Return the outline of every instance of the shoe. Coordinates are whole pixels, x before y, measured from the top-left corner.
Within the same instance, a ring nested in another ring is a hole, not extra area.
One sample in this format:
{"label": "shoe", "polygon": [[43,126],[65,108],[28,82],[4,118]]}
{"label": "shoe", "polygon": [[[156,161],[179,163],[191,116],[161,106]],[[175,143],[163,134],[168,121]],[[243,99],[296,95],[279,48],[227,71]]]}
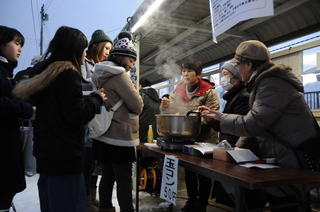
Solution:
{"label": "shoe", "polygon": [[99,208],[98,212],[115,212],[115,210],[116,212],[115,207],[110,207],[112,208],[100,209]]}
{"label": "shoe", "polygon": [[184,207],[181,208],[180,211],[189,212],[194,212],[197,208],[197,204],[194,202],[187,201]]}
{"label": "shoe", "polygon": [[86,208],[86,212],[98,212],[98,207],[96,207],[96,206],[92,204],[91,200],[91,198],[92,200],[91,195],[87,195],[86,199],[87,203]]}
{"label": "shoe", "polygon": [[95,207],[99,207],[99,200],[96,199],[97,188],[96,190],[96,188],[92,188],[91,190],[90,188],[91,200],[92,205],[97,206]]}
{"label": "shoe", "polygon": [[206,212],[206,205],[201,205],[199,204],[196,210],[192,211],[195,212]]}

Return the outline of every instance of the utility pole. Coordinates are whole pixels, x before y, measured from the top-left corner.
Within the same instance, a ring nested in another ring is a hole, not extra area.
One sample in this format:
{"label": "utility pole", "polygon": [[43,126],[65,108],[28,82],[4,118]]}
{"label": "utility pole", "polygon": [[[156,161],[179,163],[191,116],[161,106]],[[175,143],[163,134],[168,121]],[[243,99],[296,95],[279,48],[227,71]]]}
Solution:
{"label": "utility pole", "polygon": [[43,29],[44,21],[48,21],[48,13],[47,15],[44,11],[44,5],[42,5],[40,15],[41,13],[41,24],[40,39],[40,53],[41,57],[43,53],[42,51],[43,47]]}

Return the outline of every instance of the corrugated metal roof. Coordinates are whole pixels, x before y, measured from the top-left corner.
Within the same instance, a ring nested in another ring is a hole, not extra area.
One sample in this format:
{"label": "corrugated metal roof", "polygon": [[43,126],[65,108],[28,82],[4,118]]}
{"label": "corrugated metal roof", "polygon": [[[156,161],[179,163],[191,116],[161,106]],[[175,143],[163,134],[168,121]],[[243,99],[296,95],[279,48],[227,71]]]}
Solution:
{"label": "corrugated metal roof", "polygon": [[[218,44],[212,41],[212,35],[209,0],[164,0],[156,12],[135,33],[140,39],[140,78],[147,78],[153,84],[172,78],[175,74],[180,76],[180,71],[179,66],[183,60],[190,57],[200,59],[203,63],[205,67],[231,59],[237,46],[244,40],[255,39],[262,41],[268,46],[273,45],[311,33],[320,30],[320,0],[274,0],[274,16],[256,18],[240,22],[224,33],[217,37]],[[131,18],[131,22],[123,28],[125,29],[132,27],[155,0],[145,0]]]}

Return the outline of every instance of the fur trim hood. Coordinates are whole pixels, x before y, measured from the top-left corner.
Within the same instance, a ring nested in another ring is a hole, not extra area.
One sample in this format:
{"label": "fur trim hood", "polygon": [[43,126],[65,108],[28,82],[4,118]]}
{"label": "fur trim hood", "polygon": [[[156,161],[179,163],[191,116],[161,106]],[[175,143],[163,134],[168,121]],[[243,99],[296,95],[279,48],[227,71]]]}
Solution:
{"label": "fur trim hood", "polygon": [[40,74],[35,76],[35,77],[29,79],[23,80],[18,83],[13,91],[13,95],[18,98],[22,100],[26,100],[28,99],[35,94],[41,91],[42,91],[50,85],[63,71],[71,69],[72,70],[77,71],[75,67],[71,62],[65,61],[59,61],[51,64]]}

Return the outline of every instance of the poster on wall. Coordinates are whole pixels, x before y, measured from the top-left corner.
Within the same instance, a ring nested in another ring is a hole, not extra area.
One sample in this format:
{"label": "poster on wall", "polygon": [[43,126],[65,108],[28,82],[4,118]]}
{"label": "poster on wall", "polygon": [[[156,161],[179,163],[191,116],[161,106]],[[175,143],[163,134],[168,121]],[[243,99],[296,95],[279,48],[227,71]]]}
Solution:
{"label": "poster on wall", "polygon": [[232,27],[236,24],[242,21],[247,19],[274,15],[273,0],[209,0],[210,4],[211,19],[213,34],[213,41],[217,43],[216,37],[226,31]]}

